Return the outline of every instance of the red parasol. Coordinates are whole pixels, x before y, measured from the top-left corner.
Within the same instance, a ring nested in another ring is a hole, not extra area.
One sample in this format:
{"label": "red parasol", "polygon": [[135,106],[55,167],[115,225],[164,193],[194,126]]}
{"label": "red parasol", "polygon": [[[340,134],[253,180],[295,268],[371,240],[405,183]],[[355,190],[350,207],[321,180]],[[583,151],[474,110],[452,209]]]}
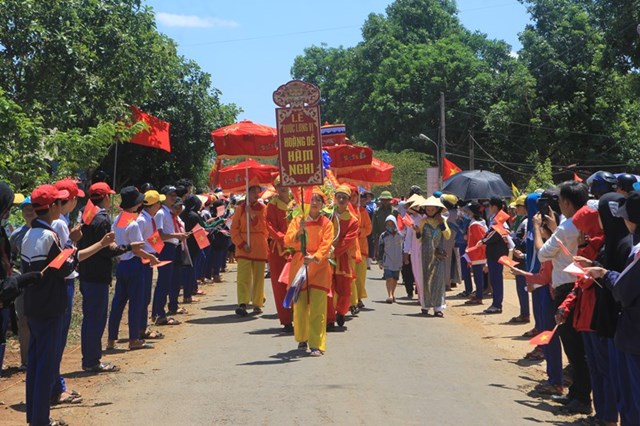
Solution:
{"label": "red parasol", "polygon": [[372,149],[368,147],[343,144],[344,145],[325,146],[323,149],[327,151],[332,160],[330,166],[331,169],[337,172],[343,172],[341,173],[370,168],[372,163],[373,156]]}
{"label": "red parasol", "polygon": [[264,158],[272,158],[276,157],[278,153],[277,144],[277,132],[275,128],[260,124],[254,123],[248,120],[244,120],[237,123],[212,131],[211,135],[218,158],[223,159],[227,159],[243,157]]}
{"label": "red parasol", "polygon": [[237,164],[220,169],[218,175],[220,187],[224,190],[230,192],[241,192],[246,190],[247,185],[251,184],[266,186],[274,181],[274,175],[278,173],[278,168],[274,166],[266,165],[259,163],[251,158]]}
{"label": "red parasol", "polygon": [[392,173],[394,169],[394,166],[377,159],[373,157],[370,168],[344,172],[337,170],[337,176],[339,183],[347,182],[359,185],[367,186],[380,186],[389,185],[391,182]]}

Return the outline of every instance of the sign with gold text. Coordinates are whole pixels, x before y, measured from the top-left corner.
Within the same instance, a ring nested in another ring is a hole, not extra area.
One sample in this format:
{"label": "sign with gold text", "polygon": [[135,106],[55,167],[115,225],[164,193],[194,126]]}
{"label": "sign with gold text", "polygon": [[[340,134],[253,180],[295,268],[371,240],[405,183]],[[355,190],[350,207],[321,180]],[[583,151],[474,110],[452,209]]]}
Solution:
{"label": "sign with gold text", "polygon": [[293,80],[278,88],[274,93],[273,97],[274,101],[280,108],[276,108],[276,126],[278,134],[280,175],[282,186],[300,186],[321,185],[323,181],[322,145],[320,130],[320,109],[317,104],[320,98],[320,91],[316,86],[297,80]]}

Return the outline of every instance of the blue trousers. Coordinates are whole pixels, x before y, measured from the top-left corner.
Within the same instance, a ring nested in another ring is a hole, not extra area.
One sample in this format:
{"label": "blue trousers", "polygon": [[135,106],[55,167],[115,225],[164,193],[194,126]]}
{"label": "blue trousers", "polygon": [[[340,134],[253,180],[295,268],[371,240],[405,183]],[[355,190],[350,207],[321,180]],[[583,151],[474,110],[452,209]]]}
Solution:
{"label": "blue trousers", "polygon": [[173,276],[170,287],[169,292],[168,312],[176,312],[178,308],[178,300],[180,289],[182,285],[185,274],[185,270],[193,267],[179,266],[174,267]]}
{"label": "blue trousers", "polygon": [[521,275],[516,275],[515,279],[516,285],[517,294],[520,307],[520,316],[525,317],[530,317],[529,296],[527,289],[526,281],[526,277]]}
{"label": "blue trousers", "polygon": [[204,271],[204,266],[206,262],[206,258],[204,250],[199,250],[194,261],[194,268],[193,291],[194,295],[198,290],[198,279],[203,277]]}
{"label": "blue trousers", "polygon": [[146,331],[148,324],[149,311],[148,309],[151,302],[152,287],[153,275],[153,268],[147,264],[143,264],[142,266],[144,281],[144,296],[143,305],[141,309],[141,335]]}
{"label": "blue trousers", "polygon": [[609,354],[616,355],[610,358],[615,370],[614,381],[618,386],[619,407],[621,422],[621,426],[640,425],[640,355],[628,353],[618,350],[613,344]]}
{"label": "blue trousers", "polygon": [[598,336],[595,332],[581,332],[582,336],[591,380],[593,402],[596,418],[604,422],[617,422],[618,418],[618,412],[616,404],[616,396],[612,379],[610,374],[609,357],[609,343],[610,339]]}
{"label": "blue trousers", "polygon": [[471,275],[471,270],[468,265],[466,261],[461,258],[465,255],[466,245],[458,247],[458,250],[460,254],[461,262],[461,270],[462,278],[464,283],[465,291],[470,295],[473,291]]}
{"label": "blue trousers", "polygon": [[143,266],[138,256],[134,258],[119,262],[116,268],[116,284],[111,307],[108,323],[108,340],[118,340],[119,327],[125,306],[129,302],[128,320],[129,336],[129,340],[136,340],[140,338],[141,320],[142,311],[144,300],[144,277]]}
{"label": "blue trousers", "polygon": [[[559,334],[556,332],[548,345],[542,345],[543,352],[545,356],[547,374],[549,383],[553,385],[562,385],[562,349]],[[538,296],[534,301],[537,299],[541,308],[541,328],[538,328],[539,331],[548,331],[553,330],[556,324],[555,318],[556,306],[548,287],[546,286],[537,289],[533,292]]]}
{"label": "blue trousers", "polygon": [[176,258],[176,246],[166,242],[163,249],[159,254],[158,258],[162,261],[166,260],[170,260],[173,262],[158,269],[158,276],[153,297],[152,312],[152,318],[165,318],[166,316],[165,308],[174,276],[174,265]]}
{"label": "blue trousers", "polygon": [[223,268],[225,263],[228,249],[224,248],[225,249],[215,249],[211,251],[212,264],[213,268],[213,276],[219,276]]}
{"label": "blue trousers", "polygon": [[487,264],[489,272],[489,278],[492,288],[493,299],[492,306],[498,308],[502,309],[504,291],[503,278],[503,265],[495,261],[488,261]]}
{"label": "blue trousers", "polygon": [[546,293],[550,297],[549,289],[546,285],[545,287],[541,287],[534,290],[531,295],[533,309],[534,323],[534,328],[537,330],[543,330],[542,319],[544,315],[545,309],[543,302],[545,295],[542,293]]}
{"label": "blue trousers", "polygon": [[476,286],[476,299],[482,299],[485,284],[484,281],[483,265],[472,265],[473,278]]}
{"label": "blue trousers", "polygon": [[101,361],[102,351],[102,339],[107,322],[108,310],[108,303],[109,283],[97,283],[80,280],[80,291],[83,297],[82,304],[82,308],[83,316],[81,328],[81,337],[82,367],[89,368],[99,365]]}
{"label": "blue trousers", "polygon": [[63,328],[60,336],[61,342],[58,355],[58,365],[57,378],[54,384],[51,397],[53,401],[57,401],[60,395],[67,390],[66,383],[59,370],[63,355],[66,346],[71,319],[74,299],[75,287],[74,285],[75,279],[67,279],[65,282],[67,286],[67,308],[63,317]]}
{"label": "blue trousers", "polygon": [[196,277],[196,272],[201,262],[201,252],[198,252],[193,260],[194,266],[190,267],[183,267],[182,272],[183,298],[191,298],[198,289]]}
{"label": "blue trousers", "polygon": [[211,245],[205,249],[204,248],[205,260],[203,265],[203,269],[201,277],[208,279],[211,279],[213,276],[213,245]]}
{"label": "blue trousers", "polygon": [[27,423],[34,426],[48,425],[49,421],[52,390],[54,384],[58,379],[59,363],[57,355],[60,351],[61,339],[63,328],[63,316],[58,316],[53,318],[41,319],[28,318],[30,334],[26,380],[26,411]]}

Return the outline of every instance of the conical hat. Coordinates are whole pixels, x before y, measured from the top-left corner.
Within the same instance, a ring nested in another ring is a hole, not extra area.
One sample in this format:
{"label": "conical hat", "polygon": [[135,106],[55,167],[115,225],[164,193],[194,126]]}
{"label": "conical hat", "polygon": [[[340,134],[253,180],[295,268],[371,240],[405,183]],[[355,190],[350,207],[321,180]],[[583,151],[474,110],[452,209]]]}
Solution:
{"label": "conical hat", "polygon": [[431,196],[427,198],[423,204],[424,207],[430,207],[445,208],[445,207],[440,200],[440,199],[434,196]]}

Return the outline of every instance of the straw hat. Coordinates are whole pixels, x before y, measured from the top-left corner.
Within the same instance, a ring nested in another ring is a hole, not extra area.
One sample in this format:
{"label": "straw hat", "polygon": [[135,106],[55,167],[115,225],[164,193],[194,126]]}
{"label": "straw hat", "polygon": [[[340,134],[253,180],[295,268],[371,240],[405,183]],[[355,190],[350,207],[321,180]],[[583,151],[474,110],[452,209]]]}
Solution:
{"label": "straw hat", "polygon": [[439,198],[434,196],[429,196],[422,204],[423,207],[430,207],[445,208],[445,207],[442,203]]}

